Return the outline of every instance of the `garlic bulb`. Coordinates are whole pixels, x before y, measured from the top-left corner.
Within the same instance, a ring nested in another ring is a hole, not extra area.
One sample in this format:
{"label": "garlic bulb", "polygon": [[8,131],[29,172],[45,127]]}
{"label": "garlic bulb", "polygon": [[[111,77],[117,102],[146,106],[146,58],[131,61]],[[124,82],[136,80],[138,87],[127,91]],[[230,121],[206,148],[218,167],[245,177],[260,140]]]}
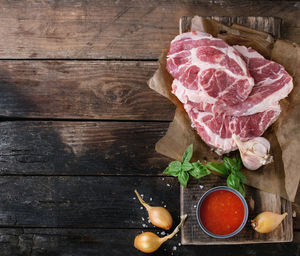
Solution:
{"label": "garlic bulb", "polygon": [[232,137],[239,149],[241,156],[241,157],[243,163],[246,168],[251,170],[255,170],[259,168],[263,165],[265,165],[273,161],[273,159],[271,155],[269,155],[270,148],[270,144],[268,140],[262,137],[257,137],[253,139],[243,142],[241,141],[239,137],[233,134]]}

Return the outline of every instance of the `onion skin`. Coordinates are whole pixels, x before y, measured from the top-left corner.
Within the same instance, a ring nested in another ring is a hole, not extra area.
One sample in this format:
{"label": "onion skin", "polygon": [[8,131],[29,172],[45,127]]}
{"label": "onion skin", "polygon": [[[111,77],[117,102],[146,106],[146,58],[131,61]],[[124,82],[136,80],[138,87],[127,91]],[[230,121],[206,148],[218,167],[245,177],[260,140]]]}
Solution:
{"label": "onion skin", "polygon": [[141,197],[137,191],[136,189],[135,192],[141,204],[147,209],[149,217],[150,222],[155,226],[163,229],[168,230],[172,227],[173,223],[173,220],[171,215],[168,210],[163,207],[153,207],[146,203]]}
{"label": "onion skin", "polygon": [[152,207],[148,210],[149,218],[150,222],[157,227],[167,230],[168,230],[172,227],[173,221],[171,214],[165,208],[161,207]]}
{"label": "onion skin", "polygon": [[183,215],[182,217],[181,215],[181,221],[171,234],[168,235],[163,237],[159,237],[155,234],[151,232],[147,232],[140,234],[135,237],[134,243],[134,247],[139,250],[145,253],[151,253],[156,251],[163,243],[169,239],[173,238],[175,234],[177,234],[180,228],[183,224],[185,220],[187,217],[187,215]]}
{"label": "onion skin", "polygon": [[155,234],[151,232],[144,232],[146,233],[142,233],[137,236],[136,237],[134,241],[134,247],[139,250],[145,253],[151,253],[155,251],[160,247],[162,243],[159,237]]}
{"label": "onion skin", "polygon": [[257,215],[255,219],[251,220],[251,224],[255,231],[259,232],[260,233],[267,233],[271,232],[276,228],[279,226],[282,221],[288,214],[286,213],[280,214],[282,215],[271,212],[263,212],[258,215]]}

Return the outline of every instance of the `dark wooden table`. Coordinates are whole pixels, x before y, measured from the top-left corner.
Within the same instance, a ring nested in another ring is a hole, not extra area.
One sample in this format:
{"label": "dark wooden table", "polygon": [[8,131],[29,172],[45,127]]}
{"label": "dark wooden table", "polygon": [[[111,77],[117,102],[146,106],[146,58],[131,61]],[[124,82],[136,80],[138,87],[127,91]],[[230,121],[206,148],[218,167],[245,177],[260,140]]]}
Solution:
{"label": "dark wooden table", "polygon": [[[104,1],[52,1],[48,0],[8,1],[0,0],[0,157],[0,255],[141,255],[133,247],[134,237],[142,231],[162,232],[147,223],[145,210],[140,208],[133,192],[135,188],[141,192],[146,200],[156,205],[166,205],[178,223],[179,213],[179,186],[177,180],[162,175],[162,171],[170,160],[156,153],[154,149],[155,142],[164,135],[174,113],[174,106],[168,101],[149,89],[146,83],[157,67],[156,61],[161,51],[178,32],[178,21],[181,16],[203,15],[244,16],[275,16],[283,18],[282,37],[300,44],[300,1],[225,1],[221,0],[149,1],[108,0]],[[154,255],[300,255],[300,197],[299,192],[294,207],[294,243],[224,246],[179,246],[180,235],[166,244]]]}

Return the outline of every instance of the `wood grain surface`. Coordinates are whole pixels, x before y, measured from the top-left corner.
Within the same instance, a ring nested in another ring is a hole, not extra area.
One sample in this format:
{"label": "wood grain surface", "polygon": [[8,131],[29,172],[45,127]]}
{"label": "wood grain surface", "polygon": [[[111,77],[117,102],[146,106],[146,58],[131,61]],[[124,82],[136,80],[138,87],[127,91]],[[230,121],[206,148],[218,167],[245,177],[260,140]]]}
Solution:
{"label": "wood grain surface", "polygon": [[[162,230],[155,228],[147,222],[145,211],[134,198],[133,189],[137,188],[152,205],[166,205],[177,224],[179,213],[179,184],[175,179],[162,176],[161,172],[170,160],[154,153],[154,144],[165,132],[174,113],[173,105],[149,89],[146,83],[157,67],[156,61],[163,49],[168,47],[170,41],[178,32],[178,21],[181,16],[203,15],[208,16],[272,16],[282,18],[281,37],[300,43],[299,1],[247,1],[170,0],[162,1],[126,0],[80,1],[40,0],[12,1],[0,0],[0,140],[0,255],[43,256],[136,255],[143,255],[133,247],[133,238],[143,231],[153,231],[163,237]],[[300,198],[299,193],[293,208],[294,219],[294,243],[214,246],[179,246],[180,234],[165,244],[155,255],[242,255],[300,255]]]}
{"label": "wood grain surface", "polygon": [[[144,199],[153,205],[166,206],[178,223],[179,212],[179,187],[176,179],[169,177],[95,177],[97,176],[89,177],[69,177],[65,176],[61,177],[21,176],[0,177],[0,226],[39,227],[69,227],[102,228],[141,228],[154,227],[148,223],[146,210],[141,205],[135,196],[134,189],[137,189],[140,193],[144,195]],[[159,194],[154,194],[154,191],[159,191]]]}
{"label": "wood grain surface", "polygon": [[[62,228],[58,229],[44,228],[1,228],[0,233],[0,246],[2,256],[17,256],[32,255],[36,256],[53,255],[100,256],[103,251],[106,255],[123,256],[124,254],[131,255],[146,255],[134,249],[133,242],[134,238],[137,234],[141,233],[141,229],[85,229],[81,228],[75,229]],[[177,255],[187,255],[191,256],[206,255],[230,255],[235,256],[246,255],[282,256],[291,255],[297,255],[298,248],[296,243],[280,244],[272,244],[240,245],[236,246],[232,245],[222,246],[180,246],[179,235],[162,245],[160,249],[154,253],[156,256]],[[162,230],[152,229],[145,229],[148,231],[161,234]]]}
{"label": "wood grain surface", "polygon": [[[146,255],[134,249],[133,244],[134,237],[142,231],[139,229],[84,229],[80,228],[76,229],[60,228],[61,229],[39,228],[1,228],[0,233],[0,248],[2,249],[1,256],[17,256],[32,255],[36,256],[53,255],[66,255],[87,256],[85,255],[97,256],[102,255],[101,252],[105,252],[105,255],[123,256],[124,254],[131,255]],[[277,256],[296,255],[298,248],[296,243],[280,244],[272,244],[240,245],[236,246],[232,245],[222,246],[180,246],[179,235],[165,243],[159,250],[155,252],[155,256],[178,255],[187,255],[191,256],[206,255],[230,255],[235,256],[246,255],[256,255],[273,256],[275,251]],[[163,231],[155,229],[146,229],[149,231],[160,234]]]}
{"label": "wood grain surface", "polygon": [[152,75],[157,67],[157,62],[133,61],[126,62],[114,61],[0,61],[0,116],[5,117],[73,119],[107,119],[140,120],[172,120],[175,108],[171,102],[156,93],[147,86],[147,81]]}
{"label": "wood grain surface", "polygon": [[155,152],[154,148],[156,141],[164,135],[168,127],[169,123],[159,122],[63,122],[16,121],[12,122],[4,122],[0,123],[0,135],[1,139],[0,150],[0,175],[116,175],[161,175],[170,160]]}
{"label": "wood grain surface", "polygon": [[[234,25],[232,26],[236,27],[236,25],[240,25],[263,32],[265,32],[272,35],[272,36],[276,38],[280,38],[281,33],[282,19],[277,17],[267,17],[251,16],[253,17],[245,16],[236,16],[232,17],[228,16],[208,16],[204,18],[212,19],[227,25],[229,26]],[[183,33],[191,30],[191,21],[193,17],[189,16],[185,16],[180,18],[179,24],[180,33]]]}
{"label": "wood grain surface", "polygon": [[295,1],[244,1],[225,0],[227,1],[188,0],[182,1],[178,0],[156,1],[131,1],[127,0],[119,1],[110,0],[100,1],[96,0],[82,1],[78,0],[66,1],[43,0],[13,1],[0,0],[0,34],[5,36],[0,37],[0,58],[10,58],[17,59],[28,58],[101,59],[157,59],[163,49],[168,47],[169,42],[178,32],[178,21],[181,16],[274,16],[284,19],[282,29],[284,38],[300,43],[299,33],[300,25],[299,17],[300,13],[299,2]]}

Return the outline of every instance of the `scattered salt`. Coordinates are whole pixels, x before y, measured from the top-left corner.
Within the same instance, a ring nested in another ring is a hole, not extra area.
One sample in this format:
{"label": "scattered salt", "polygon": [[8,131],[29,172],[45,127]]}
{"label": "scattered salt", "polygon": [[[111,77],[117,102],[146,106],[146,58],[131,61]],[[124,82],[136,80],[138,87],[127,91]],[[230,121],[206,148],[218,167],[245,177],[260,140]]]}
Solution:
{"label": "scattered salt", "polygon": [[142,224],[143,227],[147,227],[147,225],[146,224]]}
{"label": "scattered salt", "polygon": [[177,247],[175,246],[173,246],[172,250],[175,251],[177,250]]}
{"label": "scattered salt", "polygon": [[203,189],[204,186],[203,185],[199,185],[200,189]]}
{"label": "scattered salt", "polygon": [[149,219],[148,222],[149,223],[151,223]]}
{"label": "scattered salt", "polygon": [[136,200],[136,197],[133,197],[133,200]]}
{"label": "scattered salt", "polygon": [[142,193],[141,195],[142,199],[144,196]]}
{"label": "scattered salt", "polygon": [[179,241],[178,246],[181,246],[181,243]]}
{"label": "scattered salt", "polygon": [[196,208],[196,205],[194,205],[194,208]]}
{"label": "scattered salt", "polygon": [[166,208],[166,205],[162,206],[165,208]]}
{"label": "scattered salt", "polygon": [[170,184],[167,184],[168,187],[170,187]]}
{"label": "scattered salt", "polygon": [[166,233],[167,232],[163,231],[162,230],[161,235],[165,235]]}
{"label": "scattered salt", "polygon": [[162,180],[165,180],[165,178],[162,178]]}
{"label": "scattered salt", "polygon": [[146,220],[144,218],[144,217],[141,217],[142,221]]}
{"label": "scattered salt", "polygon": [[142,210],[143,208],[141,205],[140,209]]}
{"label": "scattered salt", "polygon": [[152,197],[151,196],[149,200],[152,201]]}

